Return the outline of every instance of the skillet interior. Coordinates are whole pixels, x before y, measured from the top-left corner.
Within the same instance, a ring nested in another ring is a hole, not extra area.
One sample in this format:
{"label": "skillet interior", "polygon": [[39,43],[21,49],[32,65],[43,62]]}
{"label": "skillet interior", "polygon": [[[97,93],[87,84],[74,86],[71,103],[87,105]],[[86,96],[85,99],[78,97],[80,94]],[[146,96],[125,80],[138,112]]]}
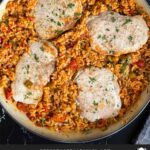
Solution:
{"label": "skillet interior", "polygon": [[[49,131],[48,129],[35,126],[30,120],[11,103],[7,101],[6,100],[4,94],[3,89],[0,89],[0,102],[3,107],[13,119],[17,121],[20,124],[31,131],[39,135],[51,140],[59,141],[68,143],[73,142],[85,142],[103,138],[113,134],[119,131],[126,126],[135,119],[146,106],[148,104],[150,96],[150,83],[148,87],[145,91],[144,91],[139,99],[135,105],[133,106],[132,107],[121,120],[110,126],[109,127],[107,130],[103,131],[96,129],[94,129],[91,133],[87,134],[82,134],[71,132],[63,134],[61,133],[57,133],[53,131]],[[139,5],[143,7],[144,7],[145,11],[147,11],[150,15],[150,9],[148,5],[145,0],[136,0]],[[8,0],[5,0],[2,4],[0,10],[1,11],[0,13],[4,12],[6,4]]]}

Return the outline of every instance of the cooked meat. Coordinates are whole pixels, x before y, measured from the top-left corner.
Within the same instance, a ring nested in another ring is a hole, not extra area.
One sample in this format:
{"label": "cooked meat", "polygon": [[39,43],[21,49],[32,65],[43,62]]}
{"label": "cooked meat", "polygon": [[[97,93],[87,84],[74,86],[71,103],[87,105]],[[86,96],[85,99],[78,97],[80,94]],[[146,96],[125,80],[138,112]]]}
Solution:
{"label": "cooked meat", "polygon": [[17,65],[16,70],[16,74],[15,81],[13,82],[11,87],[12,87],[13,96],[14,100],[25,103],[30,104],[34,104],[38,103],[38,102],[42,96],[43,92],[43,86],[45,86],[50,80],[50,76],[53,72],[55,68],[55,58],[57,55],[57,51],[56,49],[51,43],[47,42],[35,42],[30,44],[30,52],[23,55]]}
{"label": "cooked meat", "polygon": [[124,54],[137,51],[147,42],[148,38],[148,30],[149,30],[146,23],[142,17],[143,16],[133,16],[135,17],[124,16],[117,13],[110,11],[109,11],[101,13],[99,16],[94,16],[89,19],[87,23],[88,30],[91,37],[91,43],[93,50],[95,50],[103,54],[116,55]]}
{"label": "cooked meat", "polygon": [[93,122],[97,120],[98,119],[104,119],[112,117],[117,115],[121,107],[121,102],[119,94],[120,90],[116,77],[109,69],[104,69],[106,68],[100,69],[95,67],[92,67],[79,71],[76,77],[76,81],[78,86],[79,94],[77,99],[77,103],[78,103],[81,110],[82,111],[81,116]]}
{"label": "cooked meat", "polygon": [[41,38],[46,39],[51,39],[56,37],[65,31],[66,31],[72,28],[80,17],[81,17],[82,13],[82,5],[80,0],[38,0],[33,13],[34,13],[35,19],[35,26],[36,30]]}
{"label": "cooked meat", "polygon": [[6,6],[9,1],[10,0],[5,0],[1,2],[0,5],[0,19],[1,21],[2,17],[6,11]]}

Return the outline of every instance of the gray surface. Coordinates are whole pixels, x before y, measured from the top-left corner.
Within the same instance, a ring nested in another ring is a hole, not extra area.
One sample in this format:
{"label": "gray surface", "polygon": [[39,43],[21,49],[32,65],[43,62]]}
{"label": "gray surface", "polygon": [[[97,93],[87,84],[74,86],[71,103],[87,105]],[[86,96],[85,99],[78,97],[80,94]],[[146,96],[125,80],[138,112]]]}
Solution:
{"label": "gray surface", "polygon": [[136,144],[150,144],[150,116],[149,116],[142,130],[141,131],[141,132],[138,137],[136,141]]}

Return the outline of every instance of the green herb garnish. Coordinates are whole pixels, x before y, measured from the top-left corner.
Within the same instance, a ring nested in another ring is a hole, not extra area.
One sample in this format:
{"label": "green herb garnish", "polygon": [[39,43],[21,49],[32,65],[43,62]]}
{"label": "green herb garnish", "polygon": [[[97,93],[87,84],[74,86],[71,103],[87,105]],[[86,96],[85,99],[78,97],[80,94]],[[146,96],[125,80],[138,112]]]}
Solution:
{"label": "green herb garnish", "polygon": [[114,22],[116,21],[115,17],[111,17],[111,21]]}
{"label": "green herb garnish", "polygon": [[44,51],[44,49],[41,45],[40,50],[43,51]]}
{"label": "green herb garnish", "polygon": [[28,65],[25,66],[26,72],[28,74],[29,74],[29,70],[30,66]]}
{"label": "green herb garnish", "polygon": [[100,39],[101,38],[101,34],[100,36],[99,34],[97,38]]}
{"label": "green herb garnish", "polygon": [[81,16],[81,13],[76,13],[73,15],[77,17]]}
{"label": "green herb garnish", "polygon": [[45,123],[46,119],[44,118],[41,119],[42,127],[46,126],[45,125]]}
{"label": "green herb garnish", "polygon": [[62,34],[64,31],[62,30],[57,30],[54,32],[58,35]]}
{"label": "green herb garnish", "polygon": [[106,35],[103,35],[102,38],[102,40],[106,40]]}
{"label": "green herb garnish", "polygon": [[34,59],[37,61],[35,62],[39,62],[39,57],[35,54],[34,55]]}
{"label": "green herb garnish", "polygon": [[59,22],[56,23],[58,24],[56,25],[61,26],[61,23]]}
{"label": "green herb garnish", "polygon": [[114,54],[116,52],[114,50],[110,50],[109,53],[110,54]]}
{"label": "green herb garnish", "polygon": [[[53,19],[50,19],[50,21],[55,23],[57,22]],[[47,15],[47,17],[48,17],[48,16]]]}
{"label": "green herb garnish", "polygon": [[30,92],[28,92],[25,96],[24,98],[26,99],[31,98],[29,97],[33,94]]}
{"label": "green herb garnish", "polygon": [[130,19],[126,19],[124,23],[121,25],[125,25],[133,21]]}
{"label": "green herb garnish", "polygon": [[76,4],[70,3],[68,4],[68,8],[73,8],[75,5]]}
{"label": "green herb garnish", "polygon": [[89,83],[93,84],[96,80],[97,79],[93,77],[89,77],[90,80]]}
{"label": "green herb garnish", "polygon": [[93,105],[97,106],[98,104],[94,99],[93,104]]}
{"label": "green herb garnish", "polygon": [[116,26],[116,32],[119,32],[119,30]]}
{"label": "green herb garnish", "polygon": [[129,42],[130,41],[131,42],[133,38],[131,35],[128,37]]}

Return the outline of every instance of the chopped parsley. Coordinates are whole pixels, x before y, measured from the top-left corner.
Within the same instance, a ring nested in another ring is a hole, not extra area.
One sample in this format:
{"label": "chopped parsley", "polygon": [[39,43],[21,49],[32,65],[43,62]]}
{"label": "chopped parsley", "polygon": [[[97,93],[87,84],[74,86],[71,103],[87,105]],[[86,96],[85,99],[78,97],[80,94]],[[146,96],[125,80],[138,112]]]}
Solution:
{"label": "chopped parsley", "polygon": [[109,13],[112,15],[114,15],[114,12]]}
{"label": "chopped parsley", "polygon": [[56,25],[61,26],[61,23],[59,22],[56,23],[58,24]]}
{"label": "chopped parsley", "polygon": [[81,13],[76,13],[73,15],[77,17],[81,16]]}
{"label": "chopped parsley", "polygon": [[97,79],[93,77],[89,77],[90,81],[89,79],[89,83],[93,84],[96,80]]}
{"label": "chopped parsley", "polygon": [[38,98],[33,99],[36,101],[38,101]]}
{"label": "chopped parsley", "polygon": [[78,21],[79,20],[81,15],[83,14],[80,13],[75,13],[74,15],[75,19],[74,20]]}
{"label": "chopped parsley", "polygon": [[39,62],[39,57],[35,54],[34,55],[34,59],[37,61],[35,62]]}
{"label": "chopped parsley", "polygon": [[97,106],[98,104],[94,99],[93,104],[93,105]]}
{"label": "chopped parsley", "polygon": [[112,81],[114,81],[115,77],[114,73],[112,76]]}
{"label": "chopped parsley", "polygon": [[105,87],[105,91],[108,91],[107,87],[106,89]]}
{"label": "chopped parsley", "polygon": [[115,17],[111,17],[111,21],[114,22],[116,21]]}
{"label": "chopped parsley", "polygon": [[28,92],[25,96],[24,98],[26,99],[31,98],[29,97],[33,94],[30,92]]}
{"label": "chopped parsley", "polygon": [[62,14],[63,15],[65,15],[65,11],[63,9]]}
{"label": "chopped parsley", "polygon": [[106,99],[106,103],[109,104],[110,103],[108,99]]}
{"label": "chopped parsley", "polygon": [[119,32],[119,30],[116,26],[116,32]]}
{"label": "chopped parsley", "polygon": [[73,8],[75,5],[76,4],[70,3],[68,4],[68,8]]}
{"label": "chopped parsley", "polygon": [[29,64],[25,66],[26,72],[28,75],[29,73],[29,68],[30,68]]}
{"label": "chopped parsley", "polygon": [[100,39],[101,38],[101,34],[100,36],[99,34],[97,38]]}
{"label": "chopped parsley", "polygon": [[45,125],[45,123],[46,119],[44,118],[41,119],[42,127],[46,126]]}
{"label": "chopped parsley", "polygon": [[[55,23],[57,22],[53,19],[50,19],[50,21]],[[48,15],[47,17],[49,17]]]}
{"label": "chopped parsley", "polygon": [[96,38],[100,39],[101,37],[102,40],[106,40],[106,35],[101,36],[103,35],[98,35],[98,37]]}
{"label": "chopped parsley", "polygon": [[102,38],[102,40],[106,40],[106,35],[103,35]]}
{"label": "chopped parsley", "polygon": [[86,46],[86,41],[84,40],[83,39],[80,43],[81,48],[84,48],[85,44]]}
{"label": "chopped parsley", "polygon": [[110,54],[114,54],[116,52],[114,50],[110,50],[109,53]]}
{"label": "chopped parsley", "polygon": [[44,51],[44,49],[41,45],[40,50],[43,51]]}
{"label": "chopped parsley", "polygon": [[58,35],[62,34],[64,31],[62,30],[57,30],[54,32]]}
{"label": "chopped parsley", "polygon": [[133,38],[131,35],[128,37],[129,42],[130,41],[131,42]]}
{"label": "chopped parsley", "polygon": [[115,113],[113,111],[112,115],[115,116]]}
{"label": "chopped parsley", "polygon": [[52,10],[52,14],[56,16],[58,16],[58,14],[53,11]]}
{"label": "chopped parsley", "polygon": [[124,23],[121,25],[125,25],[133,21],[130,19],[126,19]]}

